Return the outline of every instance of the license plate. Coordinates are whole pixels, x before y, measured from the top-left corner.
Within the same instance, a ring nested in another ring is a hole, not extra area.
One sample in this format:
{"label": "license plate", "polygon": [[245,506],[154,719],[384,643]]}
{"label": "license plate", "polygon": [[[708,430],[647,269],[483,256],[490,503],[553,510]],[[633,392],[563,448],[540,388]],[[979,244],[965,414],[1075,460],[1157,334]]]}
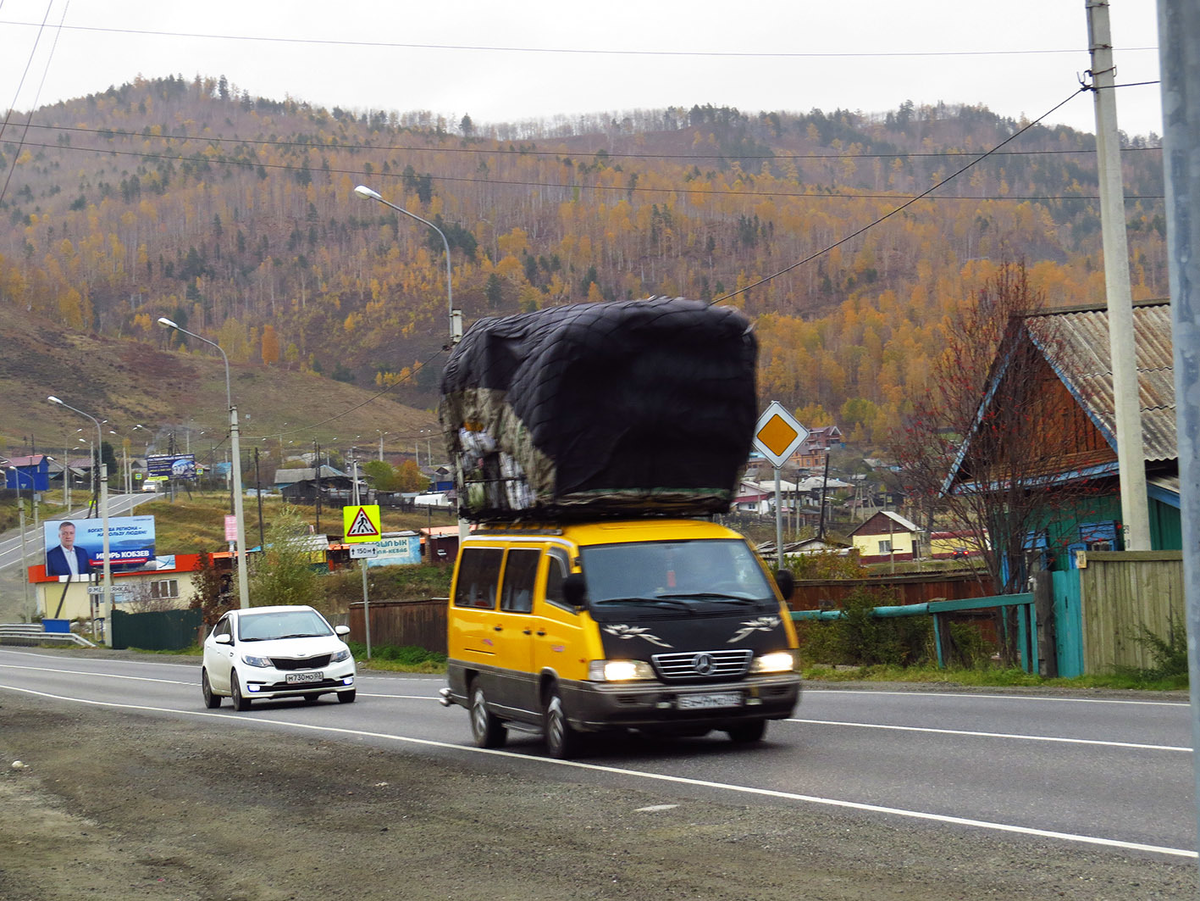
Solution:
{"label": "license plate", "polygon": [[677,708],[691,710],[741,706],[742,702],[741,693],[736,691],[702,694],[682,695],[677,698]]}
{"label": "license plate", "polygon": [[310,683],[323,681],[323,674],[320,672],[307,672],[305,673],[293,673],[287,674],[285,680],[287,684]]}

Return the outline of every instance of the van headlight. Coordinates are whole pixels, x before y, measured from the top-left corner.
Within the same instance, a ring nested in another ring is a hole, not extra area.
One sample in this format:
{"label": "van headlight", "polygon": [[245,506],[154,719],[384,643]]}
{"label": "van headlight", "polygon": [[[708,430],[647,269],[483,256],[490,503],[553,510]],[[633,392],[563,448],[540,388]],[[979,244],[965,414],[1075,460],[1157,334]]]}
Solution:
{"label": "van headlight", "polygon": [[603,682],[616,682],[642,680],[651,680],[655,678],[653,670],[648,662],[637,660],[594,660],[589,662],[588,673],[588,681]]}
{"label": "van headlight", "polygon": [[794,671],[796,664],[794,653],[790,650],[769,653],[758,656],[753,660],[750,670],[751,673],[780,673]]}

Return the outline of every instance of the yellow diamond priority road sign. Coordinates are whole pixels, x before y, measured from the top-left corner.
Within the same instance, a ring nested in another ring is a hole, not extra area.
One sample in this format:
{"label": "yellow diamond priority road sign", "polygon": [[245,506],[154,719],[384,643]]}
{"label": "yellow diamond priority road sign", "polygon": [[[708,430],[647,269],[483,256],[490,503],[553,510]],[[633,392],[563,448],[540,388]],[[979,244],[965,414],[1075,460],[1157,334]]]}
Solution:
{"label": "yellow diamond priority road sign", "polygon": [[809,435],[809,431],[803,426],[777,401],[773,401],[760,416],[755,429],[754,445],[777,469],[782,467],[788,459]]}
{"label": "yellow diamond priority road sign", "polygon": [[345,541],[350,544],[372,542],[377,542],[381,540],[381,524],[380,507],[376,505],[354,505],[343,507],[343,514]]}

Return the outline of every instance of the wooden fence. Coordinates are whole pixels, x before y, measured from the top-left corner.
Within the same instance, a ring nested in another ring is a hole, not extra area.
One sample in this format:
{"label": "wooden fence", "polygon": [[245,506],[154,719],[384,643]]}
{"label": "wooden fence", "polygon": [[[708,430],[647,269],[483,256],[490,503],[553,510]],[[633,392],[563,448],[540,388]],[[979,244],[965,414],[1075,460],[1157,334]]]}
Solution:
{"label": "wooden fence", "polygon": [[1141,637],[1143,628],[1165,642],[1185,629],[1185,607],[1181,551],[1110,552],[1088,551],[1082,555],[1079,572],[1080,584],[1084,673],[1107,673],[1120,666],[1148,668],[1156,664],[1152,650]]}
{"label": "wooden fence", "polygon": [[894,592],[896,605],[918,604],[938,600],[961,600],[989,596],[994,594],[990,580],[986,575],[977,575],[971,572],[941,573],[892,574],[860,579],[820,580],[797,580],[795,593],[789,603],[791,610],[804,610],[842,607],[848,594],[858,589],[886,590]]}
{"label": "wooden fence", "polygon": [[[371,601],[368,605],[370,613],[370,630],[372,646],[390,645],[399,647],[412,646],[443,654],[447,652],[447,598],[434,599],[410,600]],[[366,634],[362,601],[349,604],[350,640],[365,644]]]}

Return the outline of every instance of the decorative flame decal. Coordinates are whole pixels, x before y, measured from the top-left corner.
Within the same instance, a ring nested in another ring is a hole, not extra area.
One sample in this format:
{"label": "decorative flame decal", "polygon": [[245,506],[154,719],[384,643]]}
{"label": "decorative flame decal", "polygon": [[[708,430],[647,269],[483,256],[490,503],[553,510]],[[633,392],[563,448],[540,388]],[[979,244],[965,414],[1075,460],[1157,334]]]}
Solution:
{"label": "decorative flame decal", "polygon": [[644,627],[621,624],[604,625],[604,631],[611,635],[624,640],[636,638],[641,638],[656,646],[668,648],[672,646],[651,633]]}
{"label": "decorative flame decal", "polygon": [[781,621],[780,616],[770,615],[741,623],[742,628],[726,643],[735,643],[743,640],[752,633],[757,631],[769,632],[778,627]]}

